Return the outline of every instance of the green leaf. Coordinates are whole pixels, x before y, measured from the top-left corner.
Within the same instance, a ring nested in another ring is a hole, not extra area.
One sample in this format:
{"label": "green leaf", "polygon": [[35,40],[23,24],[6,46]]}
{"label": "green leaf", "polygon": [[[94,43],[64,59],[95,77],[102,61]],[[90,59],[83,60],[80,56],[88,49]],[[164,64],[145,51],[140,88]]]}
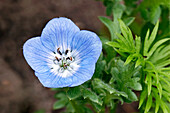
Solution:
{"label": "green leaf", "polygon": [[146,80],[148,87],[148,95],[152,94],[151,93],[152,83],[152,79],[150,74],[147,74],[146,79]]}
{"label": "green leaf", "polygon": [[[163,111],[163,113],[168,113],[168,108],[164,101],[161,100],[160,96],[158,96],[156,88],[154,88],[154,91],[153,89],[155,98],[158,102],[156,103],[159,103],[160,106]],[[157,104],[157,106],[158,106],[158,105]],[[157,109],[158,109],[158,108],[157,107]]]}
{"label": "green leaf", "polygon": [[114,80],[115,85],[116,84],[119,84],[117,88],[114,89],[116,89],[127,94],[128,96],[127,100],[124,101],[129,102],[136,101],[138,100],[136,95],[133,91],[132,93],[132,89],[139,90],[143,89],[142,88],[140,82],[139,84],[140,77],[139,79],[140,73],[141,72],[139,72],[141,68],[139,67],[140,68],[136,68],[135,69],[134,64],[130,64],[124,65],[124,62],[121,60],[115,60],[115,67],[112,68],[111,71],[112,76]]}
{"label": "green leaf", "polygon": [[147,95],[147,91],[145,90],[143,90],[140,96],[139,107],[137,108],[140,108],[141,107],[143,103],[146,98]]}
{"label": "green leaf", "polygon": [[135,68],[142,64],[144,61],[142,58],[138,58],[137,62],[136,60]]}
{"label": "green leaf", "polygon": [[97,79],[94,79],[94,85],[95,83],[96,87],[101,88],[106,90],[111,94],[116,93],[117,95],[121,95],[125,97],[127,97],[127,96],[124,92],[120,92],[116,90],[108,84],[106,83],[105,83],[99,79],[95,78]]}
{"label": "green leaf", "polygon": [[169,93],[165,91],[163,91],[163,95],[167,100],[170,104],[170,93]]}
{"label": "green leaf", "polygon": [[106,12],[107,16],[110,16],[112,14],[113,8],[113,2],[112,2],[107,5]]}
{"label": "green leaf", "polygon": [[162,87],[160,83],[157,83],[156,85],[159,92],[160,98],[162,97]]}
{"label": "green leaf", "polygon": [[125,10],[125,6],[123,4],[117,3],[119,4],[115,4],[113,12],[114,20],[117,24],[117,20],[121,18],[124,10]]}
{"label": "green leaf", "polygon": [[107,42],[106,44],[112,47],[120,47],[120,45],[116,42]]}
{"label": "green leaf", "polygon": [[53,109],[59,109],[65,107],[65,106],[68,102],[68,99],[65,93],[63,92],[59,92],[58,94],[58,92],[55,94],[55,98],[60,99],[56,101],[53,105]]}
{"label": "green leaf", "polygon": [[[120,28],[123,35],[122,37],[122,35],[118,33],[117,34],[116,33],[117,37],[114,42],[106,42],[107,45],[112,46],[115,50],[117,52],[121,55],[126,57],[128,55],[124,55],[127,53],[132,54],[130,53],[135,53],[136,49],[134,43],[133,36],[131,30],[127,27],[126,26],[123,22],[124,21],[119,20]],[[137,48],[138,46],[138,49],[140,49],[140,43],[139,41]],[[141,50],[137,50],[139,51]]]}
{"label": "green leaf", "polygon": [[168,108],[166,104],[162,101],[160,105],[161,109],[162,107],[163,113],[169,113],[168,110]]}
{"label": "green leaf", "polygon": [[[69,100],[69,103],[71,103],[71,106],[70,107],[74,109],[75,113],[81,113],[79,112],[84,113],[85,113],[85,108],[83,103],[85,100],[79,99],[81,100],[74,101],[76,100]],[[70,113],[72,111],[71,109]],[[84,101],[82,102],[80,101]]]}
{"label": "green leaf", "polygon": [[92,102],[92,104],[91,102],[92,106],[95,106],[93,107],[97,110],[96,111],[100,112],[102,110],[102,106],[96,103]]}
{"label": "green leaf", "polygon": [[103,73],[104,69],[105,71],[106,62],[107,61],[103,60],[103,53],[102,53],[99,58],[96,64],[96,67],[95,72],[93,76],[93,78],[98,78],[102,77]]}
{"label": "green leaf", "polygon": [[117,38],[116,33],[119,32],[119,28],[115,26],[119,26],[114,23],[109,19],[105,17],[99,17],[100,21],[108,28],[111,36],[111,40],[116,39]]}
{"label": "green leaf", "polygon": [[159,99],[154,100],[156,101],[155,112],[156,113],[158,112],[160,104],[158,100]]}
{"label": "green leaf", "polygon": [[145,38],[144,47],[144,56],[147,56],[148,51],[150,47],[154,40],[155,40],[158,29],[159,23],[159,21],[158,21],[155,26],[151,34],[149,39],[148,40],[149,33],[149,29]]}
{"label": "green leaf", "polygon": [[132,50],[131,45],[132,44],[126,42],[129,42],[127,38],[122,36],[123,35],[118,34],[117,35],[119,39],[116,40],[119,44],[122,50],[126,51],[130,53],[131,53],[131,48]]}
{"label": "green leaf", "polygon": [[142,90],[142,87],[140,83],[137,82],[141,79],[138,77],[134,77],[136,78],[132,78],[131,80],[128,80],[130,81],[124,84],[128,85],[126,86],[131,88],[138,91]]}
{"label": "green leaf", "polygon": [[71,100],[78,98],[80,95],[81,97],[81,93],[80,88],[78,85],[77,87],[69,88],[69,90],[67,92],[67,97]]}
{"label": "green leaf", "polygon": [[134,49],[133,35],[132,34],[130,29],[126,26],[122,20],[119,20],[120,28],[123,35],[126,39],[127,41],[128,44],[129,42],[130,47]]}
{"label": "green leaf", "polygon": [[161,13],[161,9],[160,6],[155,6],[157,7],[152,7],[151,10],[150,17],[150,21],[154,24],[157,22],[160,17]]}
{"label": "green leaf", "polygon": [[131,102],[136,101],[138,101],[138,99],[135,93],[133,92],[131,92],[133,91],[129,89],[125,89],[126,93],[128,96],[128,100],[133,101]]}
{"label": "green leaf", "polygon": [[141,43],[141,38],[137,36],[136,36],[135,40],[136,48],[135,46],[136,50],[136,53],[140,53]]}
{"label": "green leaf", "polygon": [[[100,40],[101,39],[104,52],[106,52],[106,59],[105,57],[106,62],[109,62],[112,58],[116,56],[116,53],[112,47],[106,44],[106,43],[110,41],[105,37],[100,36]],[[102,60],[103,60],[103,59],[102,58]]]}
{"label": "green leaf", "polygon": [[159,63],[157,63],[155,67],[160,68],[167,66],[170,64],[170,59],[163,61]]}
{"label": "green leaf", "polygon": [[113,108],[113,111],[116,106],[116,103],[114,101],[110,101],[110,105],[111,111]]}
{"label": "green leaf", "polygon": [[164,58],[165,60],[170,58],[170,45],[161,45],[161,46],[157,48],[152,56],[151,56],[149,60],[154,64],[155,64],[155,67],[159,62],[160,61],[161,63]]}
{"label": "green leaf", "polygon": [[129,64],[133,59],[134,58],[133,54],[132,54],[128,56],[124,64],[125,65]]}
{"label": "green leaf", "polygon": [[144,46],[143,52],[144,56],[147,56],[148,50],[150,45],[148,45],[148,40],[150,31],[149,28],[145,37]]}
{"label": "green leaf", "polygon": [[148,53],[147,55],[147,59],[150,58],[150,57],[153,53],[160,45],[169,40],[170,40],[170,38],[166,38],[168,39],[163,39],[155,43],[151,49]]}
{"label": "green leaf", "polygon": [[[107,9],[105,10],[107,10],[107,14],[111,15],[110,14],[113,10],[113,19],[114,21],[111,20],[105,17],[99,17],[100,21],[104,24],[106,25],[106,26],[109,30],[111,37],[111,41],[114,41],[112,40],[117,39],[116,33],[121,33],[119,26],[118,19],[121,19],[123,12],[125,9],[124,5],[119,3],[120,2],[116,3],[113,7],[112,5],[108,5]],[[128,25],[131,24],[131,23],[134,19],[131,17],[132,18],[128,18],[126,21]],[[112,11],[111,9],[112,7]]]}
{"label": "green leaf", "polygon": [[84,87],[82,87],[82,92],[84,99],[89,98],[91,101],[99,104],[102,105],[103,102],[102,101],[94,92]]}
{"label": "green leaf", "polygon": [[119,78],[119,71],[116,67],[112,67],[111,70],[112,77],[114,80],[114,82],[116,78],[117,82],[121,81]]}
{"label": "green leaf", "polygon": [[68,102],[68,100],[62,99],[57,101],[56,101],[53,106],[53,108],[54,110],[64,108],[62,107],[66,107],[65,106]]}
{"label": "green leaf", "polygon": [[149,111],[152,105],[152,95],[149,95],[148,98],[146,105],[145,112],[146,113]]}
{"label": "green leaf", "polygon": [[71,103],[72,102],[69,102],[66,107],[67,112],[71,113],[69,112],[73,113],[74,112],[75,113],[75,111]]}
{"label": "green leaf", "polygon": [[111,101],[118,100],[121,102],[122,105],[124,101],[122,96],[116,94],[112,94],[108,93],[107,94],[104,98],[105,99],[103,99],[105,104],[110,104]]}
{"label": "green leaf", "polygon": [[106,90],[111,94],[116,92],[116,90],[109,85],[105,83],[99,79],[95,78],[97,79],[94,79],[94,82],[97,87],[102,88]]}
{"label": "green leaf", "polygon": [[128,26],[136,19],[133,17],[129,17],[124,19],[123,18],[124,23]]}
{"label": "green leaf", "polygon": [[60,99],[64,97],[65,98],[67,98],[64,92],[59,92],[61,93],[55,93],[54,97],[58,99]]}

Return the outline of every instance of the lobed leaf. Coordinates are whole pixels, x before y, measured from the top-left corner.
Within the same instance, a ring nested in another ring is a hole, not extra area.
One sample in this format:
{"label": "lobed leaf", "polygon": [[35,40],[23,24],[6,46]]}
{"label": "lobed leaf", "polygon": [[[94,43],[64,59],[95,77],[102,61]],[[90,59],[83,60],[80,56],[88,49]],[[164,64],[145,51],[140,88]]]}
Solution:
{"label": "lobed leaf", "polygon": [[53,108],[54,110],[64,108],[62,107],[66,107],[65,106],[68,102],[68,100],[64,99],[62,99],[57,101],[53,104]]}
{"label": "lobed leaf", "polygon": [[69,89],[67,92],[67,97],[71,100],[75,99],[81,96],[81,91],[79,86],[70,88]]}
{"label": "lobed leaf", "polygon": [[102,101],[94,92],[89,89],[88,89],[84,87],[82,87],[82,92],[84,99],[89,98],[92,102],[99,103],[97,104],[102,105],[103,102]]}
{"label": "lobed leaf", "polygon": [[150,45],[148,44],[148,40],[150,31],[149,28],[145,37],[144,45],[143,54],[145,56],[147,56],[147,53]]}
{"label": "lobed leaf", "polygon": [[134,50],[134,46],[133,37],[130,29],[127,27],[126,26],[122,20],[119,20],[120,28],[122,33],[124,37],[125,39],[126,37],[127,43],[129,43],[131,49],[132,47]]}
{"label": "lobed leaf", "polygon": [[128,96],[127,100],[124,100],[127,102],[136,101],[138,100],[136,95],[133,91],[132,93],[132,89],[139,90],[143,89],[142,88],[141,84],[138,81],[141,79],[138,76],[140,68],[134,68],[134,66],[135,65],[131,64],[124,65],[124,62],[121,60],[115,60],[115,67],[112,67],[111,71],[112,77],[113,78],[115,83],[120,85],[116,88],[116,89],[127,94]]}
{"label": "lobed leaf", "polygon": [[133,102],[134,101],[138,101],[138,99],[135,93],[131,90],[127,88],[125,89],[124,90],[128,96],[128,98],[127,99]]}
{"label": "lobed leaf", "polygon": [[[150,37],[149,37],[149,29],[148,31],[145,38],[145,42],[144,42],[144,56],[149,56],[147,55],[148,54],[148,51],[152,43],[152,44],[156,37],[157,31],[158,31],[159,21],[156,24],[151,34]],[[149,38],[148,38],[149,37]]]}
{"label": "lobed leaf", "polygon": [[111,94],[115,93],[119,96],[120,95],[126,97],[128,96],[123,92],[121,92],[116,90],[108,84],[103,82],[102,80],[96,78],[95,80],[94,78],[94,85],[95,83],[96,87],[101,88],[106,90]]}
{"label": "lobed leaf", "polygon": [[130,81],[124,84],[128,85],[126,86],[131,88],[138,91],[142,90],[142,87],[140,83],[138,81],[141,79],[139,77],[135,77],[133,78],[130,80],[128,80]]}
{"label": "lobed leaf", "polygon": [[151,49],[148,53],[147,55],[147,59],[150,58],[150,57],[153,53],[160,45],[169,40],[170,40],[170,38],[166,38],[168,39],[163,39],[155,43]]}

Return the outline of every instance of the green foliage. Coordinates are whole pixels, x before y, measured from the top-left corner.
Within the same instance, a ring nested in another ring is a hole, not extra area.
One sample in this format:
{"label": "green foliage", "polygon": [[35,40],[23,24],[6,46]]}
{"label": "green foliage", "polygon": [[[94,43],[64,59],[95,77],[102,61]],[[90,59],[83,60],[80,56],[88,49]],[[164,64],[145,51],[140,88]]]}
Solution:
{"label": "green foliage", "polygon": [[[113,14],[113,21],[108,18],[104,17],[99,17],[100,21],[107,27],[109,31],[111,36],[111,40],[114,41],[112,40],[117,39],[116,33],[121,33],[119,26],[118,18],[119,19],[121,19],[126,8],[125,5],[121,4],[120,5],[120,0],[105,0],[103,1],[105,6],[107,7],[106,12],[106,13],[110,15]],[[130,25],[134,20],[134,17],[126,17],[128,18],[124,18],[124,23],[125,21],[126,25]]]}
{"label": "green foliage", "polygon": [[64,92],[62,93],[63,92],[60,93],[55,95],[56,98],[60,100],[58,101],[56,101],[53,106],[53,109],[59,109],[65,107],[65,106],[68,102],[68,98],[67,98],[65,93]]}
{"label": "green foliage", "polygon": [[112,78],[110,82],[110,84],[120,84],[115,86],[117,86],[116,89],[120,89],[118,90],[123,92],[127,95],[125,101],[126,102],[131,102],[136,101],[138,100],[136,95],[132,90],[132,89],[135,90],[139,91],[142,90],[142,87],[140,83],[139,84],[140,76],[140,69],[142,68],[138,67],[136,70],[134,64],[124,65],[124,62],[123,61],[119,59],[120,60],[115,60],[115,67],[112,67],[111,70]]}
{"label": "green foliage", "polygon": [[[117,36],[120,37],[113,42],[107,42],[107,44],[111,46],[121,55],[127,58],[125,64],[126,65],[130,63],[131,62],[136,62],[136,66],[134,67],[138,67],[139,65],[143,66],[143,74],[141,78],[145,78],[145,81],[141,81],[145,83],[144,88],[143,92],[142,90],[139,106],[139,109],[142,105],[143,104],[147,106],[142,108],[144,108],[144,112],[148,112],[151,108],[153,106],[156,106],[155,111],[156,112],[158,112],[160,106],[164,112],[168,113],[170,110],[167,105],[168,102],[170,97],[167,95],[169,92],[168,88],[170,87],[170,78],[169,69],[168,65],[170,65],[170,55],[169,50],[170,52],[170,46],[165,43],[165,42],[169,42],[170,38],[168,38],[162,39],[154,43],[158,29],[159,22],[156,24],[150,36],[149,35],[150,33],[148,29],[148,31],[145,38],[143,50],[139,47],[141,46],[140,37],[136,37],[134,42],[133,37],[131,32],[129,28],[125,26],[125,25],[120,19],[120,26],[122,34]],[[154,100],[156,101],[156,105],[154,105],[153,99]],[[144,100],[147,99],[146,104],[144,104]],[[130,70],[129,69],[126,73],[130,72]],[[119,74],[118,78],[119,77],[123,78]],[[125,80],[124,83],[128,83]],[[115,75],[116,71],[114,71]],[[125,68],[121,67],[123,68],[122,70]],[[162,93],[165,92],[164,94]]]}
{"label": "green foliage", "polygon": [[67,97],[71,100],[73,100],[81,96],[80,87],[72,87],[74,88],[69,88],[69,90],[67,92]]}

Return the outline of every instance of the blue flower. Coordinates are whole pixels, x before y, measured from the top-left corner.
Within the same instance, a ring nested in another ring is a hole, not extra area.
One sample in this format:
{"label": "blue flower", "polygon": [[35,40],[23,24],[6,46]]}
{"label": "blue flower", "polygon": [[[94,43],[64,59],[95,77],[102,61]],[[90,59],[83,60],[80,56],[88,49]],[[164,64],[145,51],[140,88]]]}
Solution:
{"label": "blue flower", "polygon": [[59,18],[55,18],[49,21],[43,30],[41,36],[39,37],[32,38],[26,41],[23,47],[23,53],[26,60],[31,67],[35,72],[35,74],[43,85],[43,86],[51,88],[68,87],[72,87],[77,86],[92,78],[95,68],[95,64],[100,55],[102,49],[102,45],[100,40],[98,36],[94,33],[86,30],[80,30],[71,20],[66,18],[61,17]]}

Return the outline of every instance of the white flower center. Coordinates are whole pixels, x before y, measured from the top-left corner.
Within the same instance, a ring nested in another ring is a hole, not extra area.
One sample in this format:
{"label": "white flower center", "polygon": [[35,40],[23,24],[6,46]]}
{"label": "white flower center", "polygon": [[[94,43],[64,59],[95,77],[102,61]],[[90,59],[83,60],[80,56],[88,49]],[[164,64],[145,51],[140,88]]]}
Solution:
{"label": "white flower center", "polygon": [[57,75],[63,77],[67,77],[72,75],[77,71],[80,66],[77,64],[79,64],[79,60],[77,58],[77,61],[75,56],[73,56],[72,51],[71,51],[68,49],[62,53],[60,50],[60,48],[58,48],[56,53],[55,51],[54,53],[53,64],[51,68],[51,71]]}

